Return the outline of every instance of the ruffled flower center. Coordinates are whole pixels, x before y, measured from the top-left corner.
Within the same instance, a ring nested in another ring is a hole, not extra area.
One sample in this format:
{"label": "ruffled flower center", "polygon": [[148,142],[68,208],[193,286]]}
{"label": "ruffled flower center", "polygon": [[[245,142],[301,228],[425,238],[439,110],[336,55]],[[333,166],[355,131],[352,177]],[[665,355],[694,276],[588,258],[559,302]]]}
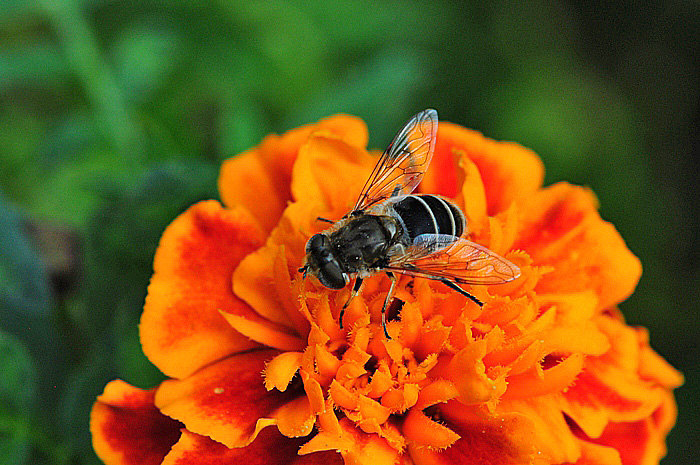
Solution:
{"label": "ruffled flower center", "polygon": [[[292,287],[299,295],[299,310],[311,324],[306,347],[302,352],[285,352],[268,364],[265,374],[267,387],[285,390],[293,379],[301,380],[313,412],[317,415],[323,434],[340,433],[339,420],[345,418],[365,433],[377,434],[399,451],[405,449],[407,439],[437,449],[447,448],[459,438],[442,414],[440,405],[453,400],[491,415],[505,393],[515,398],[529,395],[535,383],[540,394],[565,389],[582,369],[582,356],[547,358],[555,347],[544,342],[555,323],[555,312],[539,302],[532,290],[548,267],[533,267],[527,253],[518,251],[508,253],[506,257],[521,266],[522,276],[514,282],[503,286],[474,286],[469,290],[487,303],[482,307],[441,284],[424,279],[401,276],[387,314],[387,329],[391,337],[385,338],[381,324],[381,311],[389,286],[389,279],[379,274],[366,280],[361,294],[351,302],[345,313],[343,330],[337,322],[340,310],[349,297],[350,290],[334,291],[325,288],[314,278],[293,277]],[[491,237],[504,237],[505,222],[494,218]],[[500,288],[507,296],[489,295]],[[508,390],[508,381],[514,382]]]}

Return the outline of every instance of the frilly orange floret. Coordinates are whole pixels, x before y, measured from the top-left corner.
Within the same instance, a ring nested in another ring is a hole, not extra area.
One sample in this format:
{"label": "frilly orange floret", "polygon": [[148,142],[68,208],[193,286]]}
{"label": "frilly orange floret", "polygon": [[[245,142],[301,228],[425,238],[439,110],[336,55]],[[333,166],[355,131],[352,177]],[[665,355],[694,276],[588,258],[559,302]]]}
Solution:
{"label": "frilly orange floret", "polygon": [[109,384],[93,408],[91,427],[96,453],[108,464],[288,463],[297,464],[532,464],[625,465],[658,463],[665,452],[665,438],[676,419],[672,390],[683,382],[682,376],[650,348],[646,331],[625,324],[616,306],[633,292],[642,269],[613,226],[599,218],[596,199],[590,190],[564,183],[542,188],[544,168],[536,154],[516,144],[490,140],[478,133],[449,123],[439,123],[435,155],[419,190],[451,198],[464,212],[469,224],[468,237],[519,265],[522,275],[507,285],[470,287],[469,292],[485,303],[482,308],[436,282],[401,275],[386,325],[391,338],[384,337],[379,315],[390,281],[381,275],[366,280],[361,294],[347,307],[342,330],[337,318],[350,290],[330,291],[311,276],[304,281],[299,272],[308,238],[326,227],[317,217],[339,219],[352,207],[377,158],[366,150],[367,129],[358,118],[340,115],[264,140],[260,145],[224,163],[218,183],[224,207],[212,200],[194,205],[167,228],[159,245],[140,329],[144,353],[170,378],[152,391],[142,391],[118,381]]}

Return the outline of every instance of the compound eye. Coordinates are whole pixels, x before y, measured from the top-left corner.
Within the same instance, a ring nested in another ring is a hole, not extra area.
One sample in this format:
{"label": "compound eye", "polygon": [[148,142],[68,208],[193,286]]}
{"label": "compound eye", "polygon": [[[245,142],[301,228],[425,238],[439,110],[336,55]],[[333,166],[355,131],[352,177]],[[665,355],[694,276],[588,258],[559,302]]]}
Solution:
{"label": "compound eye", "polygon": [[327,287],[333,289],[342,289],[346,284],[345,276],[338,265],[334,260],[323,265],[319,271],[318,277],[322,284]]}
{"label": "compound eye", "polygon": [[306,248],[307,253],[324,249],[328,248],[330,242],[327,236],[319,233],[312,236],[307,243]]}

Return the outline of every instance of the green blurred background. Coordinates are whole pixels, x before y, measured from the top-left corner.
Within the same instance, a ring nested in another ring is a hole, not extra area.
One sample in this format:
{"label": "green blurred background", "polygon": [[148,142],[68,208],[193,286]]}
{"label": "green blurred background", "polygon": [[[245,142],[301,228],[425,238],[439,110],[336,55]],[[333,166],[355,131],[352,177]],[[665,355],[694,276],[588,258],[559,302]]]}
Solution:
{"label": "green blurred background", "polygon": [[652,345],[687,376],[686,386],[676,391],[681,410],[678,425],[669,438],[668,464],[697,464],[698,414],[700,258],[696,179],[699,167],[700,5],[697,1],[535,2],[383,1],[211,1],[2,0],[0,12],[0,464],[96,464],[88,430],[88,409],[107,381],[119,377],[141,387],[153,387],[162,377],[142,356],[136,331],[158,238],[168,223],[194,201],[215,197],[219,162],[257,143],[263,137],[340,111],[362,116],[369,124],[372,147],[383,148],[407,117],[426,107],[437,108],[441,118],[475,128],[494,138],[514,140],[536,150],[546,162],[548,184],[562,179],[592,187],[600,199],[602,216],[613,222],[644,265],[644,274],[635,294],[621,306],[629,322],[650,328]]}

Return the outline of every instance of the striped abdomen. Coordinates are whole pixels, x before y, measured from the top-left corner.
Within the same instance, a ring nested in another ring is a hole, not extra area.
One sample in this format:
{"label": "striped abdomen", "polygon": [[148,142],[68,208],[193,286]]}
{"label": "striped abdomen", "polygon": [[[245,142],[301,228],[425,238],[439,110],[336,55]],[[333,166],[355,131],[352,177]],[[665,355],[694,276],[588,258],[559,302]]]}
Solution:
{"label": "striped abdomen", "polygon": [[433,195],[426,194],[424,195],[407,195],[396,202],[392,206],[403,222],[411,241],[421,234],[445,234],[460,237],[466,230],[466,220],[459,208],[443,198]]}

